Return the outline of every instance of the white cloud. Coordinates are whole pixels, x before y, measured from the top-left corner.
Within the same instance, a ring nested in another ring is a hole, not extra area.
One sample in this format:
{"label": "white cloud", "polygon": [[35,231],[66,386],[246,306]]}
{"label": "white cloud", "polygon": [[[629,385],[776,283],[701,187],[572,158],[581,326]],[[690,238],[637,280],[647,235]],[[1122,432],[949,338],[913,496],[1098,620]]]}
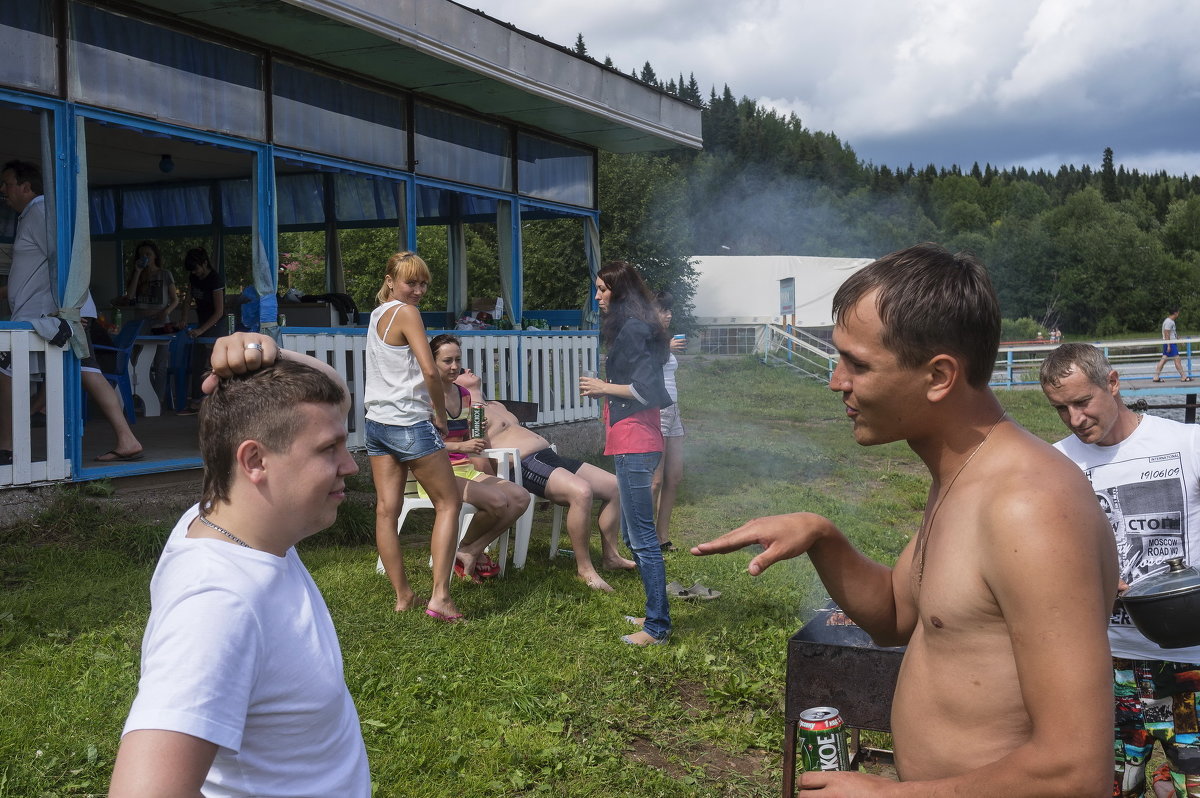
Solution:
{"label": "white cloud", "polygon": [[1157,157],[1169,172],[1194,149],[1200,125],[1200,54],[1194,40],[1200,28],[1200,4],[1186,0],[976,0],[822,0],[586,0],[474,0],[486,13],[568,47],[581,32],[591,55],[601,61],[607,54],[626,74],[649,60],[662,81],[694,73],[704,96],[728,83],[735,95],[756,97],[783,113],[795,112],[808,128],[832,131],[876,163],[1016,163],[1066,153],[1088,153],[1090,163],[1106,145],[1150,164]]}

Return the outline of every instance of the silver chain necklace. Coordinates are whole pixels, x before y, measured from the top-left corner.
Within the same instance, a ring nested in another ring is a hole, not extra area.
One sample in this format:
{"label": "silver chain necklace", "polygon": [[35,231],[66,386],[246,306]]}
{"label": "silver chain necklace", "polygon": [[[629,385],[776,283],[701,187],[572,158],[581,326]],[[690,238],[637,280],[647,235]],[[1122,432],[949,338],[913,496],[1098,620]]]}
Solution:
{"label": "silver chain necklace", "polygon": [[199,514],[199,519],[202,523],[219,532],[242,547],[253,548],[232,533],[208,519],[205,515]]}

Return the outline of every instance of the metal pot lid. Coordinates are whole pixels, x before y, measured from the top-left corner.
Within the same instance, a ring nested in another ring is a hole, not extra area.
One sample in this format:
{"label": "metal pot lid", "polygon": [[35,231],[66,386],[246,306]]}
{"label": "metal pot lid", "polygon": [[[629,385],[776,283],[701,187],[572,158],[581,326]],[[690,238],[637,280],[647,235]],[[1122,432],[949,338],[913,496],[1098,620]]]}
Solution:
{"label": "metal pot lid", "polygon": [[1121,595],[1121,599],[1147,599],[1176,594],[1200,588],[1200,570],[1186,565],[1182,558],[1173,558],[1168,560],[1169,570],[1148,577],[1138,582]]}

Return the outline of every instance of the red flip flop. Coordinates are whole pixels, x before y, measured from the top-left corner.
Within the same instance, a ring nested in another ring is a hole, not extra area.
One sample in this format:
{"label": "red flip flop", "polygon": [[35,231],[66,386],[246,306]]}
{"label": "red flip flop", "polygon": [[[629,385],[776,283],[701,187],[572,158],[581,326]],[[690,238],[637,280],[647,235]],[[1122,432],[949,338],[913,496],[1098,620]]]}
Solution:
{"label": "red flip flop", "polygon": [[468,575],[462,562],[456,557],[454,567],[454,571],[455,575],[464,580],[469,580],[477,583],[481,582],[481,578],[478,572],[478,568],[475,569],[475,573]]}
{"label": "red flip flop", "polygon": [[475,570],[478,576],[484,578],[493,578],[498,576],[500,572],[500,568],[498,564],[490,558],[490,557],[485,551],[477,561]]}

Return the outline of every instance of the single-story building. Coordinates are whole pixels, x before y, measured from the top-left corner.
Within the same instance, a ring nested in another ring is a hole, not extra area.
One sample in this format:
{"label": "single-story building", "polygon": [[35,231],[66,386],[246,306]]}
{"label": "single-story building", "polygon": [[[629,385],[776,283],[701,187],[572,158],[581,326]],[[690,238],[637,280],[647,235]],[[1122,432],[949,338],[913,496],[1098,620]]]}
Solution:
{"label": "single-story building", "polygon": [[[231,299],[243,295],[258,303],[258,320],[285,345],[325,356],[345,374],[356,396],[361,396],[363,330],[326,311],[327,323],[279,328],[280,272],[315,263],[321,293],[345,294],[355,279],[380,281],[381,259],[356,260],[366,230],[389,251],[436,239],[438,255],[427,258],[447,300],[432,326],[442,326],[478,294],[468,282],[468,228],[499,273],[488,294],[500,297],[511,330],[471,334],[465,355],[495,397],[538,402],[541,424],[595,418],[596,406],[575,396],[573,377],[596,362],[594,307],[574,308],[577,329],[524,334],[525,307],[521,239],[527,224],[565,225],[582,244],[578,259],[580,285],[588,285],[599,264],[597,154],[701,146],[700,108],[592,60],[448,0],[108,0],[8,0],[0,5],[0,46],[10,55],[0,63],[0,163],[15,158],[41,165],[55,278],[61,307],[79,309],[89,292],[111,322],[110,299],[124,293],[133,249],[146,238],[177,250],[203,245],[211,255]],[[172,343],[155,336],[139,337],[125,378],[137,399],[135,431],[147,451],[140,462],[97,464],[93,457],[111,447],[111,436],[95,411],[87,423],[77,355],[50,345],[27,324],[0,320],[0,353],[11,353],[13,463],[0,466],[0,487],[198,467],[193,419],[161,412],[160,401],[181,398],[148,395],[149,356]],[[14,240],[15,216],[0,209],[0,253]],[[30,400],[43,390],[49,398],[45,416],[33,427]],[[319,242],[319,254],[299,257],[286,249],[298,240]],[[350,419],[353,446],[361,435],[361,405]]]}
{"label": "single-story building", "polygon": [[700,328],[700,351],[721,354],[747,354],[762,350],[762,337],[767,325],[793,322],[793,314],[786,317],[781,313],[780,281],[791,277],[794,281],[794,326],[812,331],[827,331],[833,327],[832,298],[838,287],[852,274],[872,262],[872,258],[837,258],[775,255],[767,256],[729,256],[695,256],[691,259],[697,274],[696,291],[693,298],[693,315]]}

